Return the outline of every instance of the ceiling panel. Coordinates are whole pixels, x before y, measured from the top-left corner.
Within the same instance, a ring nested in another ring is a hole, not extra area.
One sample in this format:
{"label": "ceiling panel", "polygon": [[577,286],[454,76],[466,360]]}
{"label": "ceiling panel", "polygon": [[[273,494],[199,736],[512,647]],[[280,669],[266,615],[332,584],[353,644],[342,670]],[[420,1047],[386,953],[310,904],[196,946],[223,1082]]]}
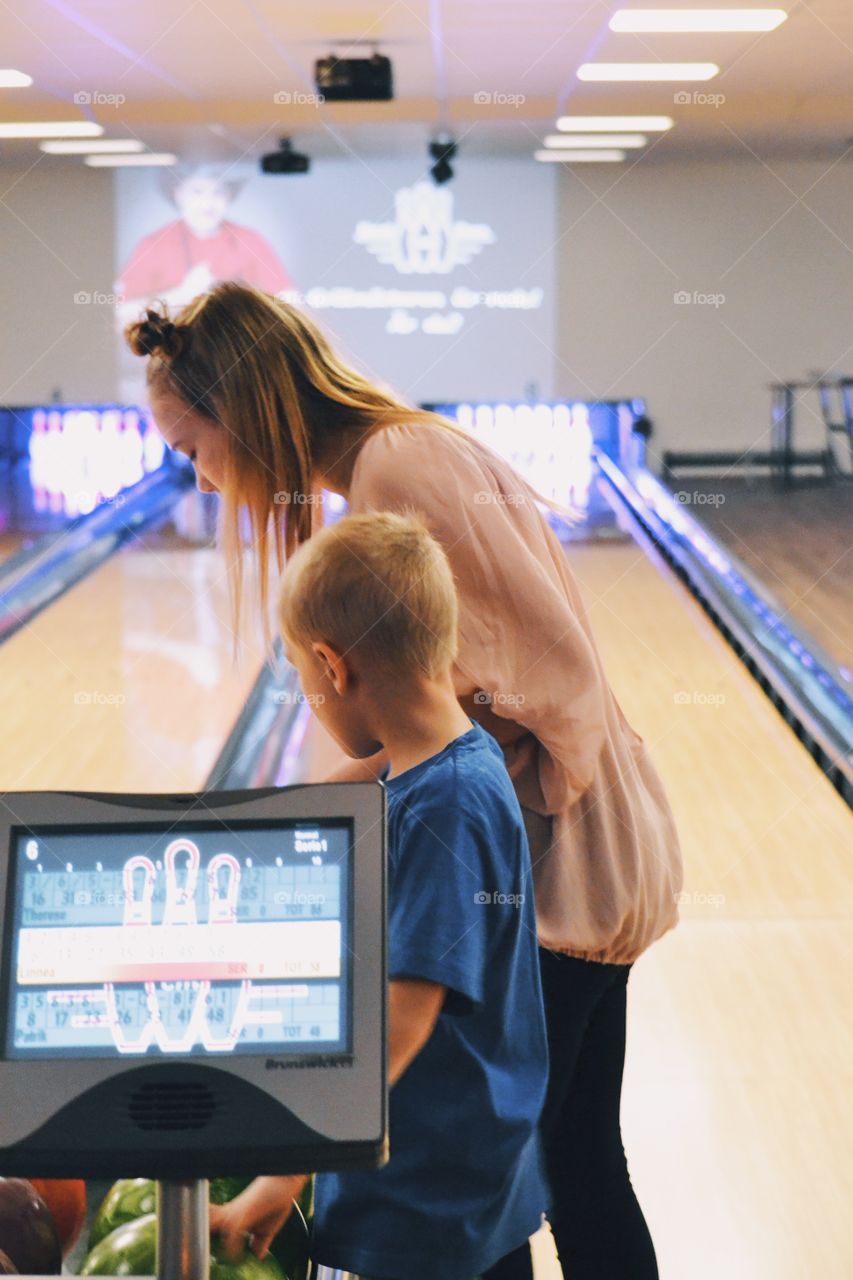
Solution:
{"label": "ceiling panel", "polygon": [[[36,80],[29,90],[0,90],[0,120],[81,116],[98,120],[112,135],[141,137],[151,148],[175,150],[188,160],[243,147],[258,154],[278,135],[291,132],[319,156],[353,148],[375,153],[395,147],[395,137],[426,139],[439,121],[448,120],[472,152],[531,152],[561,109],[577,112],[648,112],[673,114],[678,127],[641,159],[642,163],[727,154],[839,155],[853,129],[853,0],[802,0],[789,4],[790,18],[777,31],[763,35],[632,36],[610,33],[606,22],[618,3],[601,0],[384,0],[375,4],[334,0],[126,0],[27,0],[26,4],[0,6],[0,63],[26,71]],[[298,98],[312,89],[313,60],[325,51],[347,52],[347,40],[367,52],[373,39],[393,58],[397,96],[393,103],[315,106]],[[690,90],[724,95],[724,103],[672,101],[679,85],[583,84],[575,74],[581,60],[713,60],[722,67],[719,78]],[[3,142],[0,163],[29,163],[40,156],[33,142]],[[275,94],[291,93],[291,103],[276,102]],[[450,102],[437,100],[443,84]],[[73,101],[88,92],[91,102]]]}

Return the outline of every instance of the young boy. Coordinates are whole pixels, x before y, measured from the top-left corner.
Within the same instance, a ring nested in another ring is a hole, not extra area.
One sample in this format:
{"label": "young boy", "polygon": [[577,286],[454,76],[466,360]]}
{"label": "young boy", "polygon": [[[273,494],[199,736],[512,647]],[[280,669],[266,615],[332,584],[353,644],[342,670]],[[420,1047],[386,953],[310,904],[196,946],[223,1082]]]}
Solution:
{"label": "young boy", "polygon": [[[547,1203],[536,1130],[546,1086],[547,1058],[528,847],[518,802],[496,741],[464,713],[454,693],[450,669],[456,654],[457,601],[451,571],[442,548],[417,521],[391,513],[347,517],[312,537],[288,562],[280,593],[280,624],[284,643],[321,721],[350,756],[364,759],[384,746],[390,763],[384,777],[388,801],[390,1162],[380,1170],[317,1176],[312,1254],[315,1263],[385,1280],[471,1280],[520,1245],[538,1228]],[[211,1210],[211,1224],[232,1251],[239,1250],[248,1231],[262,1257],[306,1179],[264,1177],[227,1205]]]}

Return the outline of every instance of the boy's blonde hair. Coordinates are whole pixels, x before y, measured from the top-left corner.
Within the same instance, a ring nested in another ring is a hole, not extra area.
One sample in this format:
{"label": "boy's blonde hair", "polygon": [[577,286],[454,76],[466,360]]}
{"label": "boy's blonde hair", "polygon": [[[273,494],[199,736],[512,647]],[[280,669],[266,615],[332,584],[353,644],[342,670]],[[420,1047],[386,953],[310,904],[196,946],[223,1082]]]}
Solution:
{"label": "boy's blonde hair", "polygon": [[444,550],[415,515],[375,513],[348,516],[314,534],[289,560],[282,579],[279,597],[279,622],[285,641],[306,649],[315,641],[324,641],[345,655],[354,651],[383,672],[405,674],[419,670],[432,679],[451,666],[457,654],[457,598],[452,572]]}

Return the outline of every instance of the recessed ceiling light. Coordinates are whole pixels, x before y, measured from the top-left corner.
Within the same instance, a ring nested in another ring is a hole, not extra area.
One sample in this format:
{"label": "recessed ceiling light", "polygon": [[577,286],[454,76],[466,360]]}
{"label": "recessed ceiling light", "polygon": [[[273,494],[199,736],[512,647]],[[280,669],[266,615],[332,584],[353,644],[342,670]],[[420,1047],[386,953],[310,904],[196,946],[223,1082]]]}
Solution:
{"label": "recessed ceiling light", "polygon": [[14,123],[6,122],[0,123],[0,137],[7,138],[89,137],[99,137],[104,131],[101,125],[86,121],[64,121],[44,122],[32,122]]}
{"label": "recessed ceiling light", "polygon": [[32,77],[22,72],[12,69],[0,69],[0,88],[6,88],[29,87],[32,83]]}
{"label": "recessed ceiling light", "polygon": [[583,81],[703,81],[711,79],[719,73],[720,67],[713,63],[678,63],[656,62],[634,63],[630,62],[616,63],[602,63],[583,63],[578,70],[578,78]]}
{"label": "recessed ceiling light", "polygon": [[92,167],[147,166],[170,166],[177,163],[177,157],[170,153],[143,153],[145,154],[130,155],[91,154],[86,156],[84,163]]}
{"label": "recessed ceiling light", "polygon": [[567,132],[615,132],[625,130],[636,130],[646,132],[665,131],[673,127],[673,119],[667,116],[584,116],[568,115],[559,117],[555,125],[559,130]]}
{"label": "recessed ceiling light", "polygon": [[638,148],[648,145],[648,138],[642,134],[617,134],[607,135],[591,133],[587,135],[579,134],[568,137],[564,134],[547,135],[544,141],[545,148],[572,148],[595,147]]}
{"label": "recessed ceiling light", "polygon": [[612,17],[609,24],[610,29],[616,32],[659,32],[663,33],[706,32],[760,32],[773,30],[786,20],[786,11],[777,8],[673,9],[655,9],[620,9]]}
{"label": "recessed ceiling light", "polygon": [[534,158],[540,162],[563,163],[611,162],[620,162],[626,160],[626,152],[616,149],[602,149],[600,150],[537,150],[534,154]]}
{"label": "recessed ceiling light", "polygon": [[88,140],[53,140],[40,142],[39,149],[48,154],[129,153],[140,152],[144,150],[144,145],[141,141],[134,139],[94,139]]}

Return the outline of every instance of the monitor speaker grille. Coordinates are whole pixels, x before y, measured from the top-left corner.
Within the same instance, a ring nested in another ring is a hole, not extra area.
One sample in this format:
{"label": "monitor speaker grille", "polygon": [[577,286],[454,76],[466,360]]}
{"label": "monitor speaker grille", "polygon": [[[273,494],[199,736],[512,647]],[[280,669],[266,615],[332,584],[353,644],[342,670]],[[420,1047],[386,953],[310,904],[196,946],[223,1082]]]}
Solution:
{"label": "monitor speaker grille", "polygon": [[142,1131],[174,1131],[203,1129],[214,1119],[217,1109],[216,1097],[208,1086],[199,1082],[163,1082],[143,1084],[131,1094],[128,1103],[128,1115],[132,1124]]}

